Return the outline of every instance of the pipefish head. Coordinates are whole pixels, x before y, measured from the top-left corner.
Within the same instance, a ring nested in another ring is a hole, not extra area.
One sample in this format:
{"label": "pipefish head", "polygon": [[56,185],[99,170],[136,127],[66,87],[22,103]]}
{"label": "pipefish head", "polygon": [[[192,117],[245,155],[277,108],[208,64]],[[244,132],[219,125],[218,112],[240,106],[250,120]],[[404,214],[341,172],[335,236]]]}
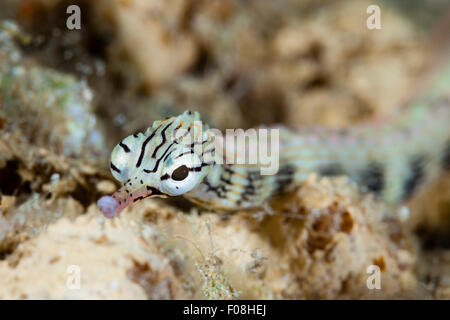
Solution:
{"label": "pipefish head", "polygon": [[127,206],[142,199],[149,197],[159,197],[178,196],[190,191],[201,183],[208,172],[213,152],[208,152],[208,159],[203,156],[205,150],[213,150],[214,143],[212,136],[208,133],[208,129],[200,120],[199,114],[186,111],[181,116],[167,118],[161,121],[155,121],[151,127],[147,129],[145,133],[134,134],[129,136],[116,145],[112,152],[110,165],[113,176],[124,186],[111,196],[102,197],[98,202],[99,208],[106,217],[114,217]]}

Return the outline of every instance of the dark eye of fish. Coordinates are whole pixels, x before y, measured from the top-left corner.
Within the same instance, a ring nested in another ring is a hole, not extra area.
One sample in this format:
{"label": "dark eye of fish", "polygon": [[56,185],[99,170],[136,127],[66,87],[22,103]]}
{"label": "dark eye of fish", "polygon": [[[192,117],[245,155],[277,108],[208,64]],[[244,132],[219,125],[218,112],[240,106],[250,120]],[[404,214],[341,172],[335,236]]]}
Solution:
{"label": "dark eye of fish", "polygon": [[181,166],[174,170],[171,176],[172,179],[176,181],[181,181],[185,179],[188,175],[189,173],[189,169],[184,165]]}

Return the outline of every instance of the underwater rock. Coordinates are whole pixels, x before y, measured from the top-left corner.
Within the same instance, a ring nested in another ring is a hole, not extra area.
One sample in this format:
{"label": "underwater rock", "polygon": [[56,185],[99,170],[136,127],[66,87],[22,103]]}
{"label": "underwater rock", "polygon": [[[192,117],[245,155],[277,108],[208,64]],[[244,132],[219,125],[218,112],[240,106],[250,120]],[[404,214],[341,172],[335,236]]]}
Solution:
{"label": "underwater rock", "polygon": [[[298,299],[387,298],[395,296],[413,295],[420,290],[414,274],[415,250],[411,234],[403,228],[399,217],[367,196],[361,196],[347,179],[318,180],[312,177],[298,191],[273,201],[271,214],[247,210],[228,216],[205,212],[199,215],[194,208],[189,214],[153,199],[144,200],[124,210],[118,218],[104,219],[95,205],[90,206],[86,215],[80,216],[72,222],[65,218],[60,219],[37,237],[22,243],[6,261],[0,261],[0,298],[42,298],[61,299],[70,298],[89,299],[93,298],[112,299],[116,298],[207,299]],[[66,286],[68,275],[65,270],[71,265],[78,265],[83,276],[80,290],[69,290]],[[370,266],[379,266],[381,289],[369,288],[367,284],[372,273],[366,272]],[[45,278],[34,276],[46,272]],[[14,273],[15,277],[5,276]]]}
{"label": "underwater rock", "polygon": [[76,157],[92,162],[103,160],[107,154],[103,137],[92,109],[93,92],[89,88],[84,80],[79,80],[70,75],[61,73],[38,65],[24,55],[20,49],[18,42],[26,41],[27,36],[21,33],[17,25],[9,21],[1,23],[0,32],[0,82],[1,102],[0,117],[6,119],[3,130],[10,131],[19,130],[29,141],[38,146],[44,147],[55,153],[71,157]]}

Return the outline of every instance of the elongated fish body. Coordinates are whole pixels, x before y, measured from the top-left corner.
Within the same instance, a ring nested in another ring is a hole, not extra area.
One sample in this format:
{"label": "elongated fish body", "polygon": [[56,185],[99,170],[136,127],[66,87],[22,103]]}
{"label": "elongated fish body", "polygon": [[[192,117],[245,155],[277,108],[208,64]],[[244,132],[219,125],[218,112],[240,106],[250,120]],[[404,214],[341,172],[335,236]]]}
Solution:
{"label": "elongated fish body", "polygon": [[[367,191],[389,203],[399,203],[409,198],[422,186],[445,170],[450,170],[450,63],[438,75],[423,92],[387,120],[341,129],[331,129],[306,127],[294,129],[277,127],[278,172],[271,174],[262,174],[261,166],[221,161],[228,147],[218,149],[217,132],[201,122],[199,114],[187,111],[178,116],[155,122],[146,132],[127,137],[114,148],[111,157],[111,171],[115,178],[124,184],[112,197],[106,196],[99,200],[98,205],[105,216],[113,217],[130,204],[147,197],[175,196],[182,195],[201,206],[214,210],[233,210],[263,206],[273,195],[292,189],[304,182],[312,172],[323,176],[346,175]],[[249,146],[268,144],[275,137],[273,133],[263,140],[259,136],[250,141]]]}

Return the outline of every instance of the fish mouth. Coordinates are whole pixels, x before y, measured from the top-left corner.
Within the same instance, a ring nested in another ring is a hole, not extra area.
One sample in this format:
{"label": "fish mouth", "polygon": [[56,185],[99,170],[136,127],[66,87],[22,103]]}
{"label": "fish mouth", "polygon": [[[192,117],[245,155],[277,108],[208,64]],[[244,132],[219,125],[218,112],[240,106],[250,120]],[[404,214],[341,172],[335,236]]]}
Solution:
{"label": "fish mouth", "polygon": [[157,197],[166,198],[169,196],[162,192],[155,187],[147,186],[141,188],[135,191],[131,192],[124,186],[118,190],[111,196],[104,196],[99,199],[97,203],[98,206],[103,215],[108,218],[112,218],[116,216],[124,209],[130,205],[146,198]]}

